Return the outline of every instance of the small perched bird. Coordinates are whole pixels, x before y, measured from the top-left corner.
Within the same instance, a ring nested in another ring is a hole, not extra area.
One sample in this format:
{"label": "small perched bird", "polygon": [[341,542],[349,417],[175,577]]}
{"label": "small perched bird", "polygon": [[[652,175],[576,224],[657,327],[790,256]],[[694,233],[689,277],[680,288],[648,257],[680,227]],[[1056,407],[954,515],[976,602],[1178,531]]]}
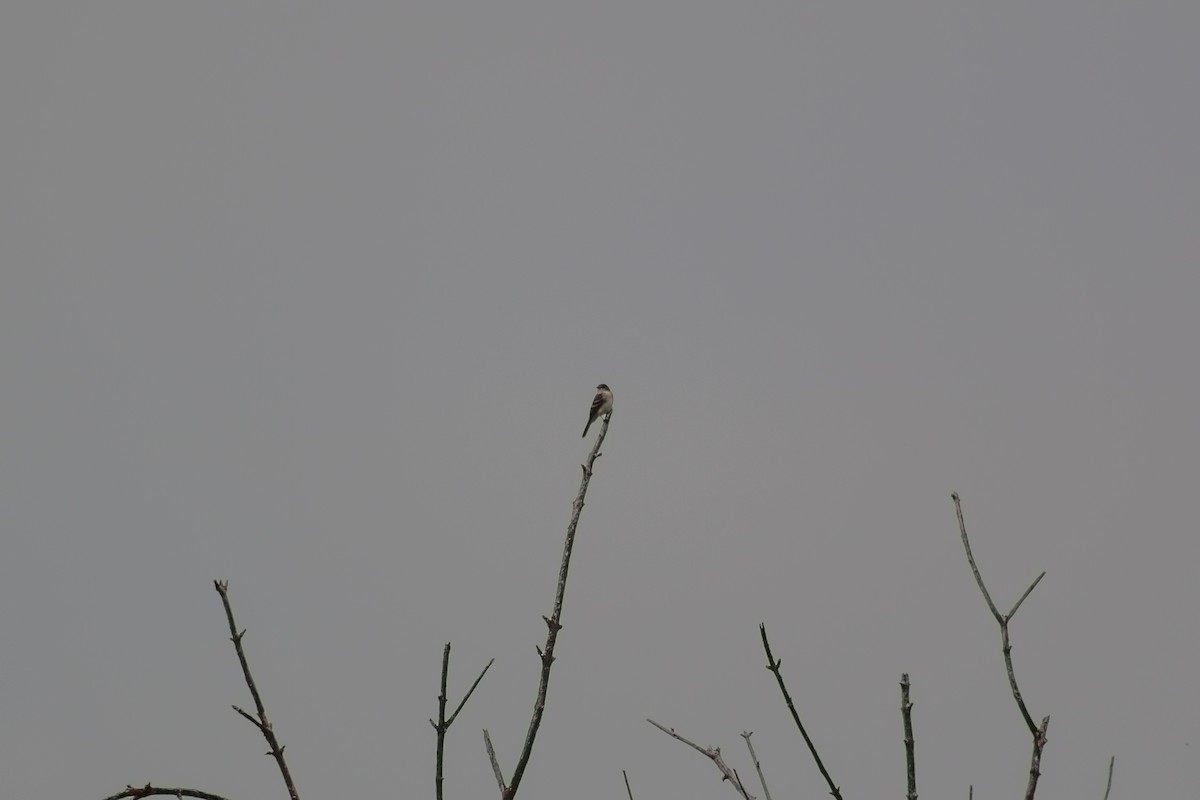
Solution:
{"label": "small perched bird", "polygon": [[613,396],[611,391],[606,384],[601,384],[597,386],[597,392],[592,403],[589,418],[583,434],[581,438],[585,437],[592,423],[600,417],[604,415],[610,414],[613,408]]}

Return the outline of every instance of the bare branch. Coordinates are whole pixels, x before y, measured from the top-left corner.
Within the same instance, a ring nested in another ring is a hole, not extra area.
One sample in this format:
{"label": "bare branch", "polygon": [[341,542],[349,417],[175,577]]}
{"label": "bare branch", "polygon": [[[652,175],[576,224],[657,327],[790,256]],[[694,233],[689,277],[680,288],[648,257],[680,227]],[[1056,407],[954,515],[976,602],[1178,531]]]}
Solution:
{"label": "bare branch", "polygon": [[442,663],[440,691],[438,698],[438,721],[429,720],[436,732],[436,760],[435,787],[437,800],[443,800],[444,766],[444,749],[446,733],[465,704],[494,661],[494,658],[488,662],[450,717],[446,718],[449,661],[451,645],[448,641],[444,647]]}
{"label": "bare branch", "polygon": [[1043,571],[1024,592],[1005,617],[1007,621],[1011,619],[1024,601],[1045,576],[1047,572]]}
{"label": "bare branch", "polygon": [[624,769],[622,772],[629,800],[633,800],[633,797],[626,771]]}
{"label": "bare branch", "polygon": [[952,493],[962,541],[969,563],[978,585],[1000,629],[1004,662],[1011,690],[1020,712],[1033,739],[1029,780],[1027,785],[1026,800],[1033,800],[1040,772],[1040,760],[1047,738],[1049,716],[1044,717],[1040,726],[1035,724],[1028,710],[1016,680],[1011,654],[1012,647],[1009,634],[1009,621],[1029,595],[1045,576],[1045,572],[1041,573],[1023,593],[1007,615],[1000,614],[984,583],[972,553],[967,533],[960,499],[957,493]]}
{"label": "bare branch", "polygon": [[651,719],[646,719],[649,723],[670,736],[700,752],[714,762],[723,775],[723,780],[729,780],[736,791],[746,800],[754,800],[753,796],[748,793],[742,784],[735,771],[728,767],[721,756],[720,748],[716,747],[704,748],[676,732],[673,728],[669,728]]}
{"label": "bare branch", "polygon": [[225,611],[231,635],[244,677],[256,707],[257,719],[234,705],[237,711],[257,726],[270,747],[269,755],[274,757],[282,775],[291,800],[298,800],[298,793],[284,757],[284,747],[280,745],[266,714],[264,705],[249,668],[243,647],[242,640],[245,634],[245,630],[238,632],[228,595],[228,582],[216,580],[213,584],[221,598]]}
{"label": "bare branch", "polygon": [[1044,716],[1041,725],[1034,734],[1029,778],[1025,800],[1033,800],[1040,775],[1040,765],[1041,755],[1047,740],[1047,732],[1050,716]]}
{"label": "bare branch", "polygon": [[133,800],[153,796],[168,796],[180,798],[185,797],[196,798],[200,800],[227,800],[222,796],[202,791],[176,787],[156,787],[148,783],[142,787],[127,786],[123,791],[109,796],[104,800],[122,800],[129,799]]}
{"label": "bare branch", "polygon": [[914,739],[911,716],[913,705],[910,700],[910,687],[909,674],[905,672],[900,680],[902,717],[905,737],[904,742],[906,754],[907,778],[907,800],[917,800],[918,795],[916,789]]}
{"label": "bare branch", "polygon": [[452,724],[467,701],[473,693],[490,667],[495,662],[493,657],[485,666],[459,704],[446,722],[447,729]]}
{"label": "bare branch", "polygon": [[788,708],[819,770],[826,781],[832,795],[837,800],[843,800],[839,788],[834,782],[824,765],[811,739],[803,725],[780,672],[781,660],[775,660],[772,654],[764,624],[760,624],[760,633],[765,653],[768,659],[767,669],[771,671],[775,676]]}
{"label": "bare branch", "polygon": [[1108,800],[1112,785],[1113,771],[1115,763],[1115,755],[1110,758],[1110,762],[1108,772],[1108,776],[1104,798],[1103,800]]}
{"label": "bare branch", "polygon": [[[518,790],[532,753],[532,749],[543,717],[551,668],[555,659],[554,650],[561,624],[567,577],[578,524],[593,471],[594,462],[600,455],[600,449],[606,437],[611,417],[611,412],[604,417],[597,440],[585,464],[581,464],[582,474],[581,483],[572,507],[573,511],[567,530],[555,599],[553,612],[550,617],[543,617],[549,630],[544,647],[538,649],[542,665],[539,686],[531,719],[523,746],[509,784],[505,787],[501,773],[497,772],[503,800],[512,800]],[[499,770],[497,762],[493,759],[494,769]]]}
{"label": "bare branch", "polygon": [[507,788],[505,785],[502,772],[498,762],[492,742],[488,731],[484,728],[483,732],[487,753],[497,782],[502,794],[507,794]]}
{"label": "bare branch", "polygon": [[994,603],[984,583],[972,553],[966,531],[959,495],[955,492],[952,497],[956,510],[961,532],[961,536],[969,563],[975,578],[989,608],[997,621],[1001,622],[1003,618]]}
{"label": "bare branch", "polygon": [[772,800],[772,799],[763,774],[760,763],[754,750],[751,740],[752,732],[743,732],[741,735],[745,740],[763,790],[765,800]]}

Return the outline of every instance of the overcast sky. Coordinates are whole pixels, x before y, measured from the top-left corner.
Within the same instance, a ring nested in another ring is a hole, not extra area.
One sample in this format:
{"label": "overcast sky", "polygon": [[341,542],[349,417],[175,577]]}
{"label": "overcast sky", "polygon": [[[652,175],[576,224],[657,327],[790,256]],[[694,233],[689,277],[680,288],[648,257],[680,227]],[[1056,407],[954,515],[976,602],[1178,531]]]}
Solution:
{"label": "overcast sky", "polygon": [[826,796],[764,663],[756,626],[765,621],[801,712],[846,798],[901,797],[905,775],[897,680],[911,672],[921,798],[1014,798],[1024,790],[1031,742],[1005,681],[997,631],[963,558],[950,493],[961,493],[976,555],[999,605],[1006,609],[1042,569],[1049,573],[1012,623],[1017,674],[1034,717],[1052,716],[1040,798],[1101,798],[1109,755],[1118,756],[1113,798],[1194,798],[1200,781],[1200,536],[1200,369],[1200,4],[1189,2],[626,2],[13,2],[0,9],[0,757],[6,798],[98,798],[147,780],[249,799],[285,796],[259,734],[229,707],[250,704],[211,580],[227,578],[254,672],[304,798],[433,798],[435,705],[442,644],[453,641],[452,700],[490,657],[497,661],[449,734],[446,798],[498,798],[479,730],[488,727],[510,774],[528,724],[566,524],[589,442],[579,439],[596,383],[612,386],[617,406],[579,530],[546,716],[520,798],[620,798],[627,769],[636,798],[732,798],[710,762],[645,724],[650,716],[723,753],[745,778],[753,772],[738,733],[750,729],[775,798]]}

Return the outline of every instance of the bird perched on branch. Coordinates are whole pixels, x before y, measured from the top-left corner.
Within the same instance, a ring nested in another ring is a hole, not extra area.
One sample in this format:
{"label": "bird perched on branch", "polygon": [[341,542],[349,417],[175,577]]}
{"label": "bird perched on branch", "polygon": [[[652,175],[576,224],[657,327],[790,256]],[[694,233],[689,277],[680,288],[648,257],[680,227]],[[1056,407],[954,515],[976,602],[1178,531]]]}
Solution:
{"label": "bird perched on branch", "polygon": [[596,421],[599,417],[610,414],[613,408],[613,395],[607,384],[601,384],[597,386],[597,392],[592,403],[589,418],[583,434],[581,438],[585,437],[592,423]]}

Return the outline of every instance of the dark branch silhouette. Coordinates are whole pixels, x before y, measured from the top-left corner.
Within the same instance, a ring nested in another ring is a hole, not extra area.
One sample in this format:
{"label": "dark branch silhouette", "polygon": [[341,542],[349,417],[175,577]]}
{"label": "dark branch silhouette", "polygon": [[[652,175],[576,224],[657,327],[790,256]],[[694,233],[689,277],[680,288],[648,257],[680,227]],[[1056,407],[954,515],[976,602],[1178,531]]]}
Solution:
{"label": "dark branch silhouette", "polygon": [[917,800],[915,769],[915,743],[912,726],[911,713],[913,706],[910,700],[910,687],[909,674],[904,672],[900,681],[902,718],[903,722],[907,772],[907,800]]}
{"label": "dark branch silhouette", "polygon": [[258,728],[271,748],[268,754],[274,757],[282,775],[291,800],[298,800],[298,793],[284,757],[284,747],[280,745],[266,714],[264,705],[249,668],[242,643],[246,630],[238,631],[228,596],[228,581],[214,581],[215,588],[222,600],[235,649],[248,687],[256,708],[257,718],[236,705],[233,706],[234,710]]}
{"label": "dark branch silhouette", "polygon": [[585,497],[593,472],[594,463],[600,455],[600,449],[606,437],[612,412],[604,416],[600,431],[595,444],[586,462],[581,465],[582,473],[581,483],[572,507],[573,511],[567,530],[552,616],[543,618],[548,628],[547,638],[544,647],[537,649],[542,663],[539,685],[533,712],[522,749],[510,781],[505,783],[488,734],[485,729],[485,743],[502,795],[502,800],[511,800],[516,795],[528,764],[544,712],[551,668],[555,659],[554,652],[559,632],[562,628],[562,611],[570,562],[578,524],[585,502]]}
{"label": "dark branch silhouette", "polygon": [[444,647],[442,663],[439,703],[438,721],[429,720],[436,732],[436,762],[435,783],[437,800],[443,800],[444,764],[444,747],[446,733],[494,661],[494,658],[488,662],[448,719],[446,715],[449,661],[451,645],[448,641]]}
{"label": "dark branch silhouette", "polygon": [[1107,782],[1103,800],[1108,800],[1112,785],[1113,771],[1115,763],[1115,755],[1110,758]]}
{"label": "dark branch silhouette", "polygon": [[624,769],[622,772],[629,800],[633,800],[633,797],[629,781],[627,774]]}
{"label": "dark branch silhouette", "polygon": [[764,650],[768,660],[767,669],[771,671],[775,676],[788,708],[819,770],[826,781],[832,796],[838,800],[843,800],[839,788],[835,783],[826,768],[817,751],[813,742],[802,723],[789,692],[786,687],[780,669],[782,660],[775,660],[772,654],[764,624],[760,624],[760,632]]}
{"label": "dark branch silhouette", "polygon": [[987,604],[1001,631],[1003,657],[1012,693],[1033,740],[1029,777],[1025,796],[1026,800],[1033,800],[1040,775],[1040,761],[1047,739],[1047,733],[1050,717],[1046,715],[1039,726],[1035,724],[1027,708],[1016,680],[1011,654],[1011,647],[1008,624],[1025,600],[1045,576],[1044,571],[1036,578],[1015,603],[1007,614],[1000,613],[985,585],[971,550],[966,528],[960,498],[956,492],[952,496],[960,529],[961,538],[970,567]]}
{"label": "dark branch silhouette", "polygon": [[719,747],[704,748],[679,734],[672,728],[665,726],[651,719],[646,719],[649,723],[670,736],[700,752],[711,760],[721,772],[724,780],[728,780],[739,794],[746,800],[754,800],[753,796],[748,793],[735,770],[729,768],[723,759]]}
{"label": "dark branch silhouette", "polygon": [[206,792],[184,788],[174,787],[156,787],[148,783],[142,787],[127,786],[123,791],[109,796],[103,800],[139,800],[146,797],[157,796],[167,796],[179,798],[186,797],[202,800],[227,800],[222,796]]}

